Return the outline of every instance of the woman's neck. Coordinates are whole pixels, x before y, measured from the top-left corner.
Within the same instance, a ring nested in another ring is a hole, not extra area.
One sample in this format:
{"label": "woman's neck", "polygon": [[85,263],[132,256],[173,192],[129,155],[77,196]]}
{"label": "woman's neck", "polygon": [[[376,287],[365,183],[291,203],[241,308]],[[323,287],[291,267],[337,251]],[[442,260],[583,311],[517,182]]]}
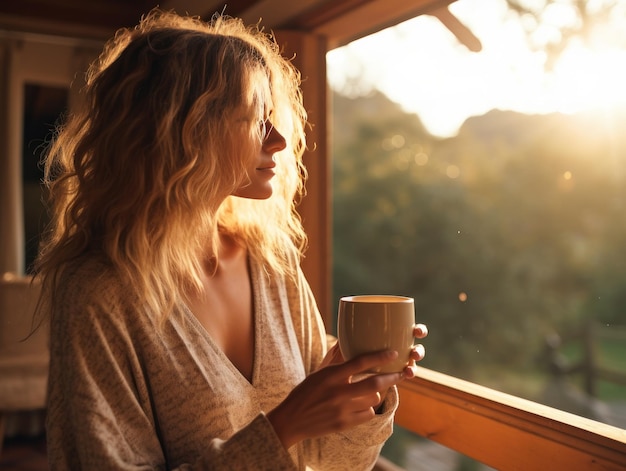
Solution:
{"label": "woman's neck", "polygon": [[247,256],[246,248],[234,237],[231,235],[226,233],[220,232],[218,241],[217,256],[211,255],[206,258],[205,267],[206,272],[214,275],[218,273],[221,269],[239,261],[243,257]]}

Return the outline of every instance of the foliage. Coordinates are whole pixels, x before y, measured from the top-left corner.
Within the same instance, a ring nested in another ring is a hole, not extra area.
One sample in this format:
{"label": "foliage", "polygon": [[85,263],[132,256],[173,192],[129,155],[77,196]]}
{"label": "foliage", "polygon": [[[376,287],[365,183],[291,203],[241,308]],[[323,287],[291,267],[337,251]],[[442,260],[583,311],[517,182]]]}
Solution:
{"label": "foliage", "polygon": [[550,70],[563,51],[573,42],[581,43],[588,47],[596,48],[608,39],[614,42],[616,34],[623,29],[622,23],[626,9],[626,5],[623,0],[603,0],[599,1],[585,0],[506,0],[509,10],[520,17],[520,24],[525,27],[529,43],[534,48],[545,53],[546,61],[546,68]]}
{"label": "foliage", "polygon": [[423,364],[470,379],[475,367],[498,364],[505,368],[532,368],[546,335],[590,317],[615,324],[626,324],[626,220],[623,216],[626,139],[614,131],[626,122],[626,114],[610,116],[613,127],[601,126],[600,116],[526,115],[498,110],[467,121],[457,137],[440,141],[427,133],[416,115],[407,114],[379,93],[353,99],[334,94],[334,267],[333,282],[335,299],[348,294],[385,293],[409,295],[416,298],[417,317],[432,330],[427,340],[429,355]]}

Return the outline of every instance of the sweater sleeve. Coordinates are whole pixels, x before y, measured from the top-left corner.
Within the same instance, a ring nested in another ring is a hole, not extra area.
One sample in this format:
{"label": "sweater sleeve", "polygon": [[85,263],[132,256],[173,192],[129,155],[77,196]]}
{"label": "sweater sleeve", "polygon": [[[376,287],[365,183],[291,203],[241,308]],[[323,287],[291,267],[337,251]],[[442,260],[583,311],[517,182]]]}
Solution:
{"label": "sweater sleeve", "polygon": [[[171,464],[162,440],[163,431],[153,410],[150,381],[144,373],[144,361],[136,351],[137,336],[131,333],[134,327],[128,325],[128,315],[122,315],[120,304],[114,301],[116,295],[102,290],[97,299],[72,290],[72,299],[61,296],[51,325],[51,355],[47,421],[48,451],[51,469],[146,470],[180,469],[185,470],[295,470],[295,464],[276,436],[272,426],[262,413],[226,440],[215,438],[208,440],[204,449],[186,463]],[[183,408],[185,397],[177,397],[172,399],[180,401]],[[143,314],[134,312],[135,317]]]}
{"label": "sweater sleeve", "polygon": [[393,417],[398,404],[397,388],[390,389],[383,403],[382,413],[377,415],[368,422],[341,433],[332,434],[315,440],[308,441],[305,446],[309,467],[314,470],[327,471],[341,471],[347,469],[369,470],[373,468],[379,456],[385,441],[391,436],[393,429]]}
{"label": "sweater sleeve", "polygon": [[[368,422],[341,433],[332,434],[316,439],[306,441],[302,444],[306,458],[306,462],[310,469],[329,471],[351,469],[367,470],[373,468],[385,442],[391,435],[393,431],[393,423],[395,411],[398,405],[398,390],[394,387],[389,390],[384,400],[381,412]],[[307,326],[304,337],[301,341],[303,345],[303,356],[305,360],[309,359],[307,374],[317,370],[328,349],[337,340],[332,336],[327,334],[313,295],[304,275],[300,273],[297,287],[301,320],[294,324]]]}

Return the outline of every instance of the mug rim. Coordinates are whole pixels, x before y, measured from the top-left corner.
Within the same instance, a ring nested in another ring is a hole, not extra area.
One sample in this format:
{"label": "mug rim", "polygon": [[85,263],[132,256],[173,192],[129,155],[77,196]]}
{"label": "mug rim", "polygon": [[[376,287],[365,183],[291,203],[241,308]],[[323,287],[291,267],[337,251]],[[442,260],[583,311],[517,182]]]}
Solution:
{"label": "mug rim", "polygon": [[357,295],[345,296],[340,298],[340,302],[357,303],[414,303],[414,298],[405,296],[395,295],[384,295]]}

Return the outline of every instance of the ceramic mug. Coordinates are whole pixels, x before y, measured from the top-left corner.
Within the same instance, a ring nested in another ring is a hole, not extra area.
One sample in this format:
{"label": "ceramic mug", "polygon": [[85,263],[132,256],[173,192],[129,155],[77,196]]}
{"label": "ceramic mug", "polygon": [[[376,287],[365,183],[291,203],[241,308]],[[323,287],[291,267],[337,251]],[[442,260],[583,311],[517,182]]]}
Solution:
{"label": "ceramic mug", "polygon": [[409,356],[414,343],[413,330],[415,319],[414,299],[409,297],[386,295],[360,295],[354,296],[342,297],[339,302],[337,331],[339,345],[342,354],[346,361],[362,354],[384,350],[396,350],[399,355],[395,361],[375,369],[371,372],[381,373],[401,372],[409,361]]}

